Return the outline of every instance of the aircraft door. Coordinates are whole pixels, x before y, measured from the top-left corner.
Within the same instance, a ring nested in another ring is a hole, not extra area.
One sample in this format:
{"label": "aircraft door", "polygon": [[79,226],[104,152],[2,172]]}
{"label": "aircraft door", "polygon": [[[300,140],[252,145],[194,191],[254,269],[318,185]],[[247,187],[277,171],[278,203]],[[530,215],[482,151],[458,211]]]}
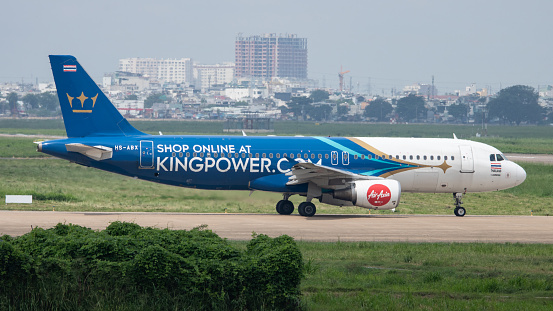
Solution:
{"label": "aircraft door", "polygon": [[338,165],[338,152],[336,151],[332,151],[331,154],[331,164],[334,165]]}
{"label": "aircraft door", "polygon": [[470,146],[463,145],[459,146],[461,158],[461,173],[474,173],[474,162],[472,150],[471,146]]}
{"label": "aircraft door", "polygon": [[154,167],[154,156],[153,141],[140,141],[140,159],[139,168],[144,169],[153,169]]}
{"label": "aircraft door", "polygon": [[345,165],[349,165],[349,153],[345,151],[343,151],[342,154],[342,164]]}

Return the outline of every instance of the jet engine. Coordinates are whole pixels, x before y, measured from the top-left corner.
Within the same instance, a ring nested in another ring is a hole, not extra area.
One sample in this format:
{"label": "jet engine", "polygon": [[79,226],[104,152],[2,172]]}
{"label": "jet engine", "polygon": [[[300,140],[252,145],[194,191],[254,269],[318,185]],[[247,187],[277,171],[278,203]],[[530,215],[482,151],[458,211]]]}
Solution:
{"label": "jet engine", "polygon": [[357,206],[372,209],[391,209],[396,208],[399,203],[401,192],[401,187],[399,181],[386,179],[384,180],[362,180],[351,182],[349,188],[334,191],[333,198],[339,200],[348,201]]}

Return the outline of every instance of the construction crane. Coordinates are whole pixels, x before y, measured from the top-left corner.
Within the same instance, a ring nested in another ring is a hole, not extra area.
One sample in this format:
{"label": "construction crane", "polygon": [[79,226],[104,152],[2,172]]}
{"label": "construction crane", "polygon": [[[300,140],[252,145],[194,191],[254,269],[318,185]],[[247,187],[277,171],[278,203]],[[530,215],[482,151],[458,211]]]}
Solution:
{"label": "construction crane", "polygon": [[339,82],[340,92],[344,91],[343,90],[343,79],[345,74],[350,72],[349,70],[345,71],[344,70],[343,72],[342,65],[339,73]]}

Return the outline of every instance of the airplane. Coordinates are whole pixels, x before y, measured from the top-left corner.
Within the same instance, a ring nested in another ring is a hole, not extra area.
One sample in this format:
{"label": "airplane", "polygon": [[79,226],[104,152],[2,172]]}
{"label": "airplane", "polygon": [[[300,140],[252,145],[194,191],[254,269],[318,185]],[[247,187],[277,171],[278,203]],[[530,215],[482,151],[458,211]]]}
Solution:
{"label": "airplane", "polygon": [[50,55],[49,57],[68,138],[39,142],[37,146],[38,151],[82,165],[157,183],[197,189],[267,191],[281,193],[283,198],[275,204],[278,214],[287,215],[294,213],[294,204],[288,199],[293,195],[303,196],[306,200],[297,206],[299,214],[308,218],[316,214],[315,198],[322,203],[338,206],[354,206],[378,210],[391,210],[398,206],[402,192],[436,193],[452,193],[455,203],[454,215],[463,216],[467,213],[462,204],[462,195],[469,193],[501,190],[517,186],[525,180],[526,173],[524,169],[504,156],[498,149],[483,143],[454,138],[326,137],[230,136],[174,135],[150,135],[137,130],[124,118],[74,57],[69,55]]}

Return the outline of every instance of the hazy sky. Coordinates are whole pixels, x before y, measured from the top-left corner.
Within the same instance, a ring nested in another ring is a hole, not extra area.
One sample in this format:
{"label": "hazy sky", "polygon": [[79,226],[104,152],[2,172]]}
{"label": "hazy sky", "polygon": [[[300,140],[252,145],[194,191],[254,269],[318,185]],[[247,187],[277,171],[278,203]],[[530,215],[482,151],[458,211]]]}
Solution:
{"label": "hazy sky", "polygon": [[293,0],[219,0],[185,1],[181,0],[129,1],[106,0],[88,1],[62,0],[4,1],[0,7],[0,81],[53,81],[47,54],[73,54],[98,82],[104,73],[116,71],[119,58],[137,57],[174,58],[189,57],[198,62],[208,64],[234,60],[234,41],[237,34],[254,35],[265,33],[291,33],[308,38],[308,76],[323,85],[323,77],[327,87],[337,87],[340,65],[351,72],[344,78],[347,85],[351,76],[356,90],[366,91],[370,76],[373,93],[381,94],[383,88],[388,94],[391,87],[399,88],[412,83],[431,83],[431,76],[435,75],[435,84],[440,92],[463,88],[470,83],[476,83],[479,88],[489,86],[494,90],[514,84],[538,85],[553,84],[553,0],[490,0],[486,1],[411,0],[365,1]]}

